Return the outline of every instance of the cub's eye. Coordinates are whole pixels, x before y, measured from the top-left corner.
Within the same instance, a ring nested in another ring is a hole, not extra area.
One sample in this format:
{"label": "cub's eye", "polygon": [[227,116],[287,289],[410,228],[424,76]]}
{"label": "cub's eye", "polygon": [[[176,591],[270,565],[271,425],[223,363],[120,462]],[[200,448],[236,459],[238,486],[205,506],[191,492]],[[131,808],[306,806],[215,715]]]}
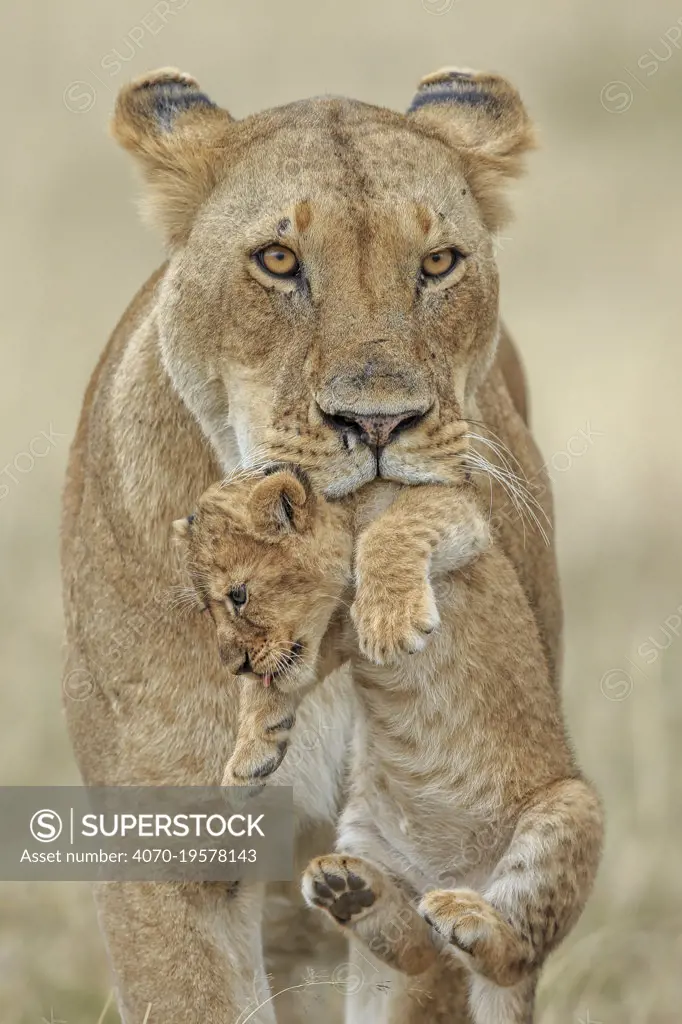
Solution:
{"label": "cub's eye", "polygon": [[300,268],[299,262],[294,252],[288,248],[273,244],[260,250],[255,254],[255,258],[262,268],[272,275],[289,278],[297,275]]}
{"label": "cub's eye", "polygon": [[422,274],[427,278],[438,278],[443,277],[452,270],[460,262],[463,257],[456,249],[450,248],[435,251],[429,254],[422,260],[421,267]]}
{"label": "cub's eye", "polygon": [[241,584],[231,588],[229,592],[229,597],[232,603],[236,607],[241,607],[247,603],[248,595],[246,584]]}

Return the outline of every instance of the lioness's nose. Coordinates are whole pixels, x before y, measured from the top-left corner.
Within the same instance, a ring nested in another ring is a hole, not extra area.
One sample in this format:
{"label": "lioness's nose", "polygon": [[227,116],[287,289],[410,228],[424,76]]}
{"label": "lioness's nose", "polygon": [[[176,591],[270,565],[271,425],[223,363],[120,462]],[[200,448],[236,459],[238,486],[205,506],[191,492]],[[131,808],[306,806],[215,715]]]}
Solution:
{"label": "lioness's nose", "polygon": [[350,411],[345,411],[325,416],[326,420],[336,429],[342,432],[351,429],[357,433],[362,441],[369,445],[379,447],[387,445],[399,432],[417,424],[423,417],[425,413],[415,410],[408,410],[393,415],[381,414],[360,414]]}

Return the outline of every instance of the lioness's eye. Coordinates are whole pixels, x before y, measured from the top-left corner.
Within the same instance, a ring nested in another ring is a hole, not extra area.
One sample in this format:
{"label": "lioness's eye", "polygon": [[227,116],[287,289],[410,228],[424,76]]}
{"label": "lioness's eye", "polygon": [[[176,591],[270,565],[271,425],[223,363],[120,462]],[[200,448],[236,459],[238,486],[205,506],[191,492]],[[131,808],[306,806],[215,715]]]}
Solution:
{"label": "lioness's eye", "polygon": [[256,252],[255,257],[261,267],[271,274],[282,277],[295,277],[299,270],[299,262],[294,252],[285,247],[272,244]]}
{"label": "lioness's eye", "polygon": [[421,269],[424,276],[428,278],[432,278],[443,277],[455,267],[463,257],[457,250],[451,248],[447,248],[430,253],[422,260]]}
{"label": "lioness's eye", "polygon": [[229,597],[235,607],[240,607],[245,605],[248,597],[247,588],[245,584],[241,584],[231,588],[229,592]]}

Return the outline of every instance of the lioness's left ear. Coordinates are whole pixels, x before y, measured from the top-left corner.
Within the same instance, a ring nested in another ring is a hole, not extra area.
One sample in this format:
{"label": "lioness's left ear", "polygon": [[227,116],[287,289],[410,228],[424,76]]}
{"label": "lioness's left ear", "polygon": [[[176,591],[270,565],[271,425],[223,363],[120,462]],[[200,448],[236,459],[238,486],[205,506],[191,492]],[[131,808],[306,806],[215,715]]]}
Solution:
{"label": "lioness's left ear", "polygon": [[171,246],[179,243],[188,235],[197,209],[212,191],[223,163],[226,134],[233,121],[228,112],[211,101],[191,76],[172,68],[164,68],[147,74],[124,86],[119,93],[111,126],[112,135],[121,146],[133,154],[147,182],[148,191],[143,210],[162,229]]}
{"label": "lioness's left ear", "polygon": [[523,173],[523,156],[536,145],[532,125],[518,92],[508,81],[498,75],[462,69],[445,68],[422,79],[408,113],[422,124],[436,129],[461,155],[464,173],[478,202],[486,225],[492,230],[500,228],[510,216],[504,194],[505,180]]}
{"label": "lioness's left ear", "polygon": [[284,469],[276,470],[256,485],[249,499],[249,511],[253,525],[260,532],[276,536],[292,532],[302,532],[308,528],[312,520],[313,506],[315,499],[306,476],[300,470]]}

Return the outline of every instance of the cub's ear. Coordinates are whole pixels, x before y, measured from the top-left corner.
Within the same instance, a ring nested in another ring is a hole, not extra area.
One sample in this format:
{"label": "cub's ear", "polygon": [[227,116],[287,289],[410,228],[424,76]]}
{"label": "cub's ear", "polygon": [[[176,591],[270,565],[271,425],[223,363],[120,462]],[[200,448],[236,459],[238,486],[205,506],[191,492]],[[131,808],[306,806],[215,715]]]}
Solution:
{"label": "cub's ear", "polygon": [[249,500],[249,512],[253,525],[259,532],[275,536],[293,532],[303,532],[311,526],[315,499],[306,475],[296,467],[282,469],[273,468],[265,478],[255,486]]}
{"label": "cub's ear", "polygon": [[523,156],[536,145],[533,127],[517,90],[507,81],[498,75],[465,69],[445,68],[422,79],[408,113],[423,125],[433,128],[461,154],[464,173],[481,210],[484,221],[490,230],[498,230],[510,217],[504,194],[506,179],[520,176],[524,169]]}
{"label": "cub's ear", "polygon": [[175,69],[165,68],[150,73],[124,86],[118,95],[111,125],[112,135],[121,146],[133,154],[147,182],[148,191],[143,210],[150,220],[160,227],[170,245],[177,245],[187,237],[196,211],[214,187],[222,162],[225,134],[233,121],[228,112],[218,107],[205,95],[192,77]]}
{"label": "cub's ear", "polygon": [[186,543],[189,539],[191,531],[191,525],[194,519],[193,513],[192,515],[175,520],[172,524],[173,537],[180,543]]}

